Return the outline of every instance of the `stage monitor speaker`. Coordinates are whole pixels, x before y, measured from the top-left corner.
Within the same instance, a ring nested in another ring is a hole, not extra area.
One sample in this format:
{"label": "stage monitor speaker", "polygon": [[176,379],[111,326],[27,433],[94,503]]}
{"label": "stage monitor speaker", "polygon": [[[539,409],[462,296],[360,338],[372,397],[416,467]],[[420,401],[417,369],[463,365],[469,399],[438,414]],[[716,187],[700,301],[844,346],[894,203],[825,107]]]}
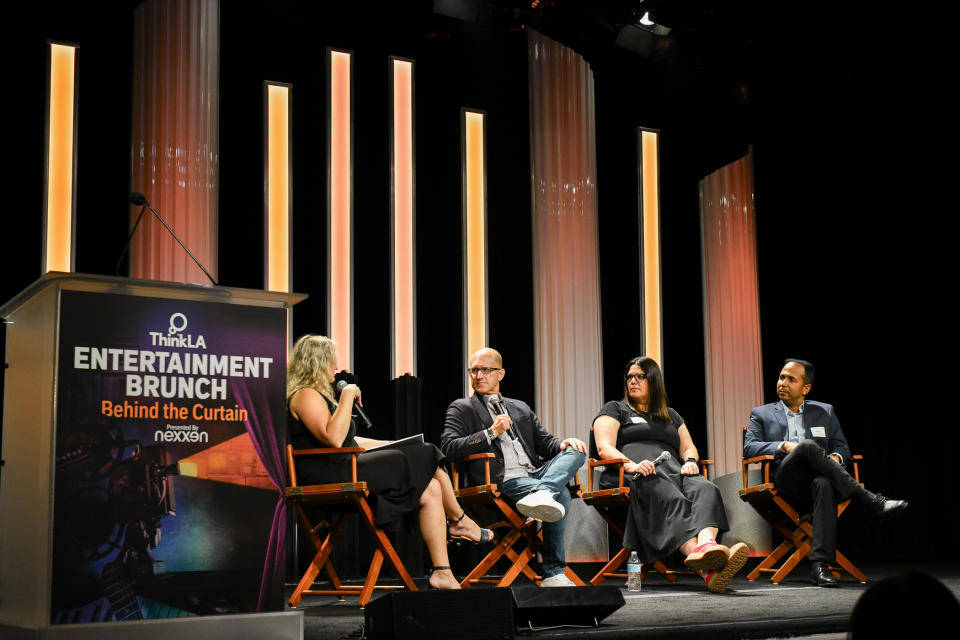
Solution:
{"label": "stage monitor speaker", "polygon": [[619,588],[612,586],[541,588],[533,586],[511,587],[515,608],[513,617],[516,627],[543,627],[563,625],[593,626],[626,604]]}
{"label": "stage monitor speaker", "polygon": [[398,591],[389,593],[369,602],[365,608],[365,620],[370,640],[422,640],[426,638],[454,638],[458,640],[512,640],[514,636],[513,599],[508,589],[479,587],[461,590],[443,591]]}

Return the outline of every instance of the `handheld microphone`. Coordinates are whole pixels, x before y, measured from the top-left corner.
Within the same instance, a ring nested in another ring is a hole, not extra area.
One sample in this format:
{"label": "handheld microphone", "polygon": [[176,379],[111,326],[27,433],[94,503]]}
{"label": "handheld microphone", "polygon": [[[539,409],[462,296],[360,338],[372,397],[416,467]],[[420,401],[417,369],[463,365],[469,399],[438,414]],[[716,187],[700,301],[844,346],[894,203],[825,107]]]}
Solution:
{"label": "handheld microphone", "polygon": [[[660,465],[664,461],[669,459],[672,457],[670,453],[666,451],[664,451],[656,458],[651,462],[655,467]],[[643,476],[639,472],[633,475],[633,479],[638,479]]]}
{"label": "handheld microphone", "polygon": [[[486,396],[486,402],[492,409],[496,415],[508,415],[506,408],[498,394],[494,394]],[[512,429],[507,429],[506,432],[510,438],[516,440],[517,436]]]}
{"label": "handheld microphone", "polygon": [[[364,429],[369,429],[373,424],[363,409],[359,404],[355,403],[354,402],[353,409],[356,414],[364,424]],[[350,384],[347,380],[341,380],[336,383],[336,388],[338,395],[342,392],[344,388]]]}

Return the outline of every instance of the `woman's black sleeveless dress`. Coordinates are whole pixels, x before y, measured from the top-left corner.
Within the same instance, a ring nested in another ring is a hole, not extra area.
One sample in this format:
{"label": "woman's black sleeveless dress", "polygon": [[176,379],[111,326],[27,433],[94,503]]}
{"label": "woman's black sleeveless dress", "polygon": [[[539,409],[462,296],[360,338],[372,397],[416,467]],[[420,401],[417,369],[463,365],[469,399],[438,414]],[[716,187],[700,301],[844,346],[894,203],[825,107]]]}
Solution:
{"label": "woman's black sleeveless dress", "polygon": [[[357,464],[359,480],[367,482],[370,495],[368,499],[378,527],[389,530],[397,530],[402,526],[410,531],[418,528],[419,499],[445,457],[435,445],[427,443],[415,443],[396,449],[359,453]],[[337,483],[350,481],[350,454],[299,457],[296,461],[297,480],[299,485]],[[302,422],[288,412],[288,425],[291,445],[296,449],[325,448],[326,446],[314,437]],[[355,447],[356,426],[352,420],[342,447]],[[324,396],[332,415],[336,407]]]}
{"label": "woman's black sleeveless dress", "polygon": [[[624,476],[631,489],[631,501],[624,534],[624,546],[637,551],[642,561],[648,563],[667,558],[685,541],[694,537],[705,527],[717,527],[721,533],[729,527],[719,488],[701,475],[685,476],[680,473],[682,462],[679,458],[679,428],[684,422],[676,411],[668,409],[671,421],[657,420],[645,412],[638,413],[622,401],[610,401],[597,414],[608,416],[620,422],[616,444],[618,450],[633,461],[652,460],[666,450],[672,457],[657,466],[657,474],[636,478]],[[618,471],[611,466],[601,474],[600,483],[601,488],[617,487]]]}

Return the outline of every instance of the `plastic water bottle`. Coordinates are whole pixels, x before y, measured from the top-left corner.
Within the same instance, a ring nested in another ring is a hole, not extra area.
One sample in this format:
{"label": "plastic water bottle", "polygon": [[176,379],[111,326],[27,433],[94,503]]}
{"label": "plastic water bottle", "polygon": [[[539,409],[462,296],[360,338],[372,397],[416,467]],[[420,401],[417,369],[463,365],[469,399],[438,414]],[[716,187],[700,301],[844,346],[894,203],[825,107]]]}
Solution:
{"label": "plastic water bottle", "polygon": [[642,565],[636,552],[632,551],[628,559],[627,568],[628,577],[627,582],[627,592],[641,592],[641,581]]}

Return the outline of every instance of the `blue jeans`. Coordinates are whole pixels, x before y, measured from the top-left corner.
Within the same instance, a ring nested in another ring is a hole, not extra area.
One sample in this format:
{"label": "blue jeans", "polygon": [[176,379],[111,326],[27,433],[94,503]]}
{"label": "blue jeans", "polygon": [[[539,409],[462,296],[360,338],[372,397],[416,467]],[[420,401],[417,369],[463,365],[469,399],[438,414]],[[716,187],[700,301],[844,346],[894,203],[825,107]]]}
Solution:
{"label": "blue jeans", "polygon": [[[586,456],[571,447],[567,447],[545,465],[528,477],[511,479],[502,484],[502,493],[514,503],[532,492],[540,490],[549,490],[557,501],[565,508],[565,514],[569,513],[571,498],[567,485],[586,460]],[[543,544],[541,550],[543,576],[547,578],[565,572],[564,535],[566,515],[561,520],[552,523],[542,522]]]}

